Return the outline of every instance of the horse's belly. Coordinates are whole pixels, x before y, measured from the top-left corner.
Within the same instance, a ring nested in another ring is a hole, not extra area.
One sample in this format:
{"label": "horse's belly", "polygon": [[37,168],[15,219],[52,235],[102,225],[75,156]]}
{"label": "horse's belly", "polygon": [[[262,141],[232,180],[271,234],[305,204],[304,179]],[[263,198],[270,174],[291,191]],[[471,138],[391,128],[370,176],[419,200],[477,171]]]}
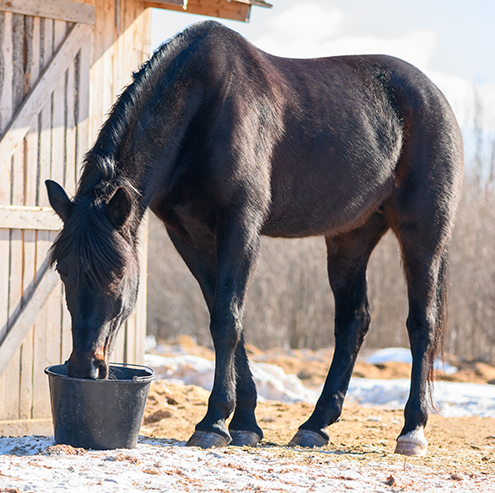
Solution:
{"label": "horse's belly", "polygon": [[338,190],[329,190],[327,194],[316,195],[310,190],[294,195],[292,199],[281,204],[273,203],[272,212],[262,229],[262,234],[267,236],[292,238],[312,236],[331,236],[351,230],[362,225],[371,214],[379,210],[383,203],[389,195],[393,185],[392,180],[382,184],[370,184],[369,189],[360,193],[346,193],[345,188]]}

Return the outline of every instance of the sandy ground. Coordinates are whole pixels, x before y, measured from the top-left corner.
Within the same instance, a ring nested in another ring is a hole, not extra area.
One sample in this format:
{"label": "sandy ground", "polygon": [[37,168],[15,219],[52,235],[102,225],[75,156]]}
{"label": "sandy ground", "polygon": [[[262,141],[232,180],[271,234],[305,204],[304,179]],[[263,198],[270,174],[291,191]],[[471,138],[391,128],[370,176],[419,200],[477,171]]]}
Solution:
{"label": "sandy ground", "polygon": [[[453,473],[472,474],[495,474],[495,418],[464,417],[460,418],[445,418],[432,414],[426,432],[429,448],[427,456],[420,458],[408,458],[406,463],[426,466],[438,471],[447,470]],[[403,423],[403,411],[347,405],[340,421],[329,428],[331,440],[327,446],[317,450],[317,454],[330,455],[335,462],[354,461],[360,464],[368,464],[386,460],[388,464],[399,465],[404,464],[404,458],[393,454],[395,442]],[[177,443],[186,441],[193,432],[195,424],[204,416],[209,393],[203,389],[195,386],[183,386],[162,381],[153,384],[148,401],[145,418],[141,433],[150,437],[174,439]],[[285,450],[284,454],[290,454],[292,450],[285,447],[299,426],[311,413],[313,406],[306,403],[289,404],[272,401],[260,402],[257,409],[258,422],[266,435],[258,448]]]}

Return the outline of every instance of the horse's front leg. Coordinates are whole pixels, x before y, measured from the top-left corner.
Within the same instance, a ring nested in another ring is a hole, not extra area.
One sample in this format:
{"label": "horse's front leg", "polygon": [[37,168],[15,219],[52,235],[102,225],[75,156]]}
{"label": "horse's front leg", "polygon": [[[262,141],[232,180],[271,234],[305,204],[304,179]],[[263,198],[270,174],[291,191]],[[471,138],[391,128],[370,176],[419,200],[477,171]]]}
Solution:
{"label": "horse's front leg", "polygon": [[263,433],[256,421],[255,413],[254,413],[257,403],[257,393],[255,383],[249,365],[242,334],[241,339],[236,348],[235,357],[236,385],[236,406],[234,414],[228,428],[232,438],[231,445],[240,446],[252,446],[257,444],[263,437]]}
{"label": "horse's front leg", "polygon": [[[204,448],[227,445],[231,442],[236,445],[253,445],[262,438],[262,433],[256,422],[254,415],[254,408],[256,404],[256,391],[243,345],[242,324],[245,294],[250,277],[259,252],[259,234],[236,218],[230,221],[226,221],[217,228],[216,260],[217,264],[214,295],[210,308],[210,329],[215,350],[215,370],[213,387],[209,400],[207,413],[201,422],[197,424],[195,431],[187,443],[191,446],[199,446]],[[232,435],[228,431],[224,421],[235,411],[230,427]]]}

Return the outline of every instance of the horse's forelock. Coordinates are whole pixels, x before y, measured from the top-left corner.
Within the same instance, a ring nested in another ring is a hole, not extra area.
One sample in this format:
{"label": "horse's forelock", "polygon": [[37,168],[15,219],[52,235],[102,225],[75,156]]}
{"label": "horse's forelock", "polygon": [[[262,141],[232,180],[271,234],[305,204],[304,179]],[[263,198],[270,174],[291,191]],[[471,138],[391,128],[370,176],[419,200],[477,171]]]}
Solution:
{"label": "horse's forelock", "polygon": [[78,278],[88,285],[107,290],[124,274],[125,268],[129,262],[134,263],[135,259],[127,242],[121,234],[115,231],[105,214],[103,202],[96,203],[88,202],[76,205],[71,216],[51,248],[50,257],[51,264],[55,265],[67,256],[71,256],[71,266],[76,270]]}

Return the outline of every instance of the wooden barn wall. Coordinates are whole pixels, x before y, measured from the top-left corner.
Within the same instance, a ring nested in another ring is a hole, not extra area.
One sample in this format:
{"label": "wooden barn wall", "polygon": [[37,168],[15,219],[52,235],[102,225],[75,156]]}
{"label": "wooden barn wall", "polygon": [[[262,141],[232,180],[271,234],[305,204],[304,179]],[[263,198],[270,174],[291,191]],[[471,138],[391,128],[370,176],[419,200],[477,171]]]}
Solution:
{"label": "wooden barn wall", "polygon": [[[81,49],[65,73],[61,74],[57,86],[13,156],[8,167],[0,178],[0,206],[49,206],[43,181],[49,177],[63,184],[69,195],[75,192],[82,157],[95,136],[117,95],[130,80],[130,74],[148,57],[150,49],[150,23],[151,9],[144,10],[143,2],[132,0],[83,1],[94,6],[96,16],[93,37]],[[64,300],[63,286],[59,283],[0,379],[0,434],[48,432],[51,428],[50,407],[47,378],[43,367],[65,361],[71,353],[70,319]],[[69,22],[4,12],[0,12],[0,137],[4,132],[16,111],[70,28]],[[22,306],[27,293],[57,233],[52,231],[0,228],[0,342],[9,329],[8,322]],[[146,316],[146,283],[142,280],[137,309],[122,329],[112,361],[140,363],[144,352]],[[142,241],[142,274],[146,274],[146,233]]]}

